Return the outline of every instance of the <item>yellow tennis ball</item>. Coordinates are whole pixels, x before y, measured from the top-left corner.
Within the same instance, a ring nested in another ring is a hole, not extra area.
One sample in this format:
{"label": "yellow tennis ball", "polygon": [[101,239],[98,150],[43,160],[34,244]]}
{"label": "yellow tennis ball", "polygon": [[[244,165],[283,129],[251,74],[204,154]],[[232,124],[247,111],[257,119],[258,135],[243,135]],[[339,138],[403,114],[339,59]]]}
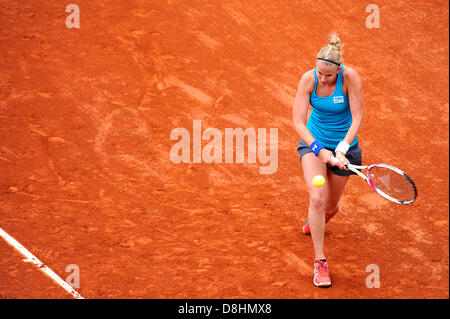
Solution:
{"label": "yellow tennis ball", "polygon": [[317,187],[321,187],[325,182],[325,178],[321,175],[317,175],[313,177],[312,181],[313,185]]}

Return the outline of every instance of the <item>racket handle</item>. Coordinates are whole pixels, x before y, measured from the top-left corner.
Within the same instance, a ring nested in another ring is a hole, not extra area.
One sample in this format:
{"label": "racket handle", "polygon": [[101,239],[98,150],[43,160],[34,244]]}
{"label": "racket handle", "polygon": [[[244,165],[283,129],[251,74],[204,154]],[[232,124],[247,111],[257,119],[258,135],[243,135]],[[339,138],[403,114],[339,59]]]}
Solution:
{"label": "racket handle", "polygon": [[[336,163],[340,161],[335,157],[333,155],[332,160],[335,164]],[[344,165],[345,167],[349,168],[349,164],[351,164],[349,162],[345,162]]]}

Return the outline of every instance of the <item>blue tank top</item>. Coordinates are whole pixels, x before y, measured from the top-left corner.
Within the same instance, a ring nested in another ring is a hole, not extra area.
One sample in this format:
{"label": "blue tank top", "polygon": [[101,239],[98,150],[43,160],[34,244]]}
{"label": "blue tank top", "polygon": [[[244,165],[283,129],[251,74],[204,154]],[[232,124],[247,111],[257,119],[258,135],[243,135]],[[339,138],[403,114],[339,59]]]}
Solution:
{"label": "blue tank top", "polygon": [[[319,141],[325,148],[335,149],[340,141],[344,139],[352,123],[352,116],[349,103],[348,95],[344,94],[343,87],[343,78],[344,66],[341,65],[342,69],[338,74],[335,89],[332,95],[328,97],[320,97],[316,95],[318,80],[316,72],[314,68],[315,82],[314,90],[310,97],[310,102],[312,109],[310,116],[308,120],[307,127],[313,136],[315,140]],[[349,146],[355,146],[358,142],[358,138],[357,136]]]}

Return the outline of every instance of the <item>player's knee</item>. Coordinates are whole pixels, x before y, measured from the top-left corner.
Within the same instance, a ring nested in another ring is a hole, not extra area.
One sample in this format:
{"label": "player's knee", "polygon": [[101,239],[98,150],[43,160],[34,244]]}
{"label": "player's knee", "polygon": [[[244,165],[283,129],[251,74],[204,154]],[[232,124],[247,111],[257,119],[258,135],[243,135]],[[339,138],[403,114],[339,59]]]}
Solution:
{"label": "player's knee", "polygon": [[317,211],[321,211],[325,210],[326,205],[326,201],[325,196],[324,196],[320,194],[314,193],[310,195],[310,206],[311,206]]}
{"label": "player's knee", "polygon": [[334,216],[339,210],[339,205],[336,205],[336,206],[329,208],[326,209],[326,215]]}

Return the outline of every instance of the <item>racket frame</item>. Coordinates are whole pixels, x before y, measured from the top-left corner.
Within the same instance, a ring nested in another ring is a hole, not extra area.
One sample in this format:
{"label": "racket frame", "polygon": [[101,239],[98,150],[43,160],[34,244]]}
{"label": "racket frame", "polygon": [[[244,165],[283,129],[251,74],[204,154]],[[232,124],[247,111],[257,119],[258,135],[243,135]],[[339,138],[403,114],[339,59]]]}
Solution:
{"label": "racket frame", "polygon": [[[393,202],[406,205],[412,203],[416,199],[417,195],[417,189],[414,183],[410,177],[405,173],[399,169],[393,166],[386,164],[374,164],[366,166],[353,165],[349,163],[345,163],[345,166],[350,170],[362,178],[379,194],[385,198]],[[370,177],[370,170],[374,167],[382,167],[390,169],[403,176],[409,181],[412,186],[414,191],[414,198],[408,201],[403,201],[392,197],[381,190],[374,184]],[[364,170],[363,169],[367,170],[367,175],[363,174],[360,170]]]}

